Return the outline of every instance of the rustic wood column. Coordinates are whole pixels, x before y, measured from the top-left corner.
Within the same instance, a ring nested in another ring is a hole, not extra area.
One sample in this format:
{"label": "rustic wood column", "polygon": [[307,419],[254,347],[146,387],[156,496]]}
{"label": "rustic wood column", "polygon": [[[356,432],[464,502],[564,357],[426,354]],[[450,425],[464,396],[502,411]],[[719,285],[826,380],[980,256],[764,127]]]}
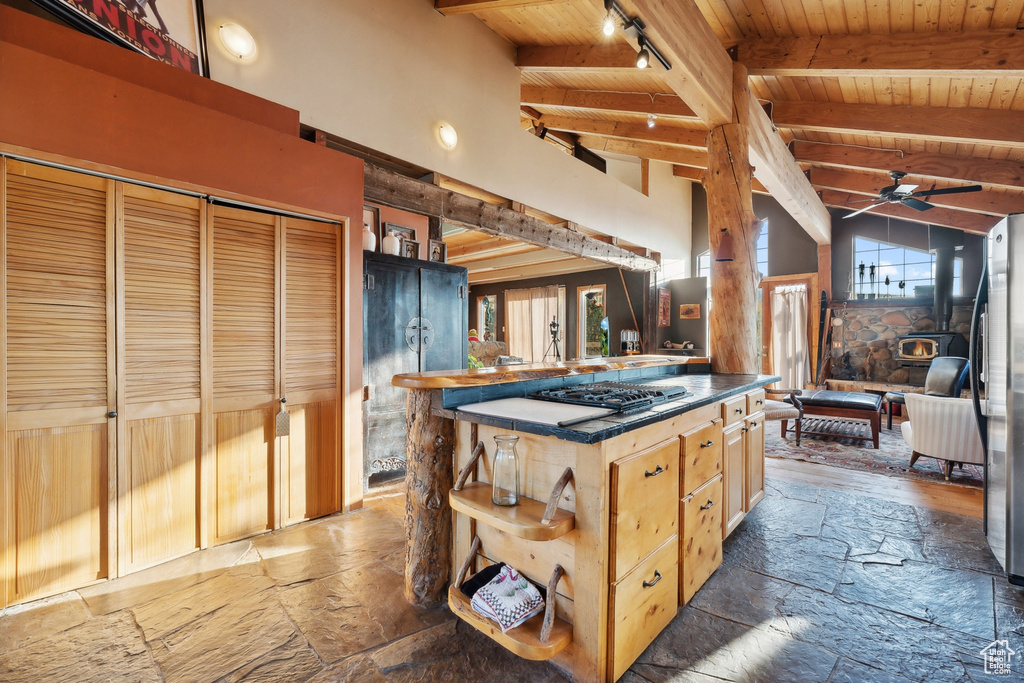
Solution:
{"label": "rustic wood column", "polygon": [[454,483],[453,460],[455,437],[455,425],[453,420],[435,415],[432,409],[433,402],[440,403],[441,390],[409,389],[407,396],[407,417],[406,508],[405,527],[406,531],[405,596],[411,604],[422,607],[436,607],[446,602],[445,589],[451,575],[452,513],[448,501],[448,494]]}
{"label": "rustic wood column", "polygon": [[[710,350],[712,371],[727,373],[758,373],[756,339],[757,330],[755,290],[756,284],[756,229],[759,224],[753,213],[751,195],[751,168],[749,163],[746,118],[749,96],[746,83],[746,69],[737,63],[734,76],[734,122],[713,128],[707,137],[708,163],[705,184],[708,200],[709,244],[712,258],[711,271]],[[732,240],[734,261],[716,262],[724,234],[725,229]]]}

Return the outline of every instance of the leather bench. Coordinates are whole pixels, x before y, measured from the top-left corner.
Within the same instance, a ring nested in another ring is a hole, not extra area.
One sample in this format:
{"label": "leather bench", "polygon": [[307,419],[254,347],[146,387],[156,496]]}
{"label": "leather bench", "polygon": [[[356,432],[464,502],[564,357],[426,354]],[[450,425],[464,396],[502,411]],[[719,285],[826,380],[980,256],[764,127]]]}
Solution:
{"label": "leather bench", "polygon": [[803,393],[799,398],[805,415],[817,415],[866,421],[870,424],[871,436],[861,436],[856,429],[846,429],[854,424],[843,420],[805,421],[802,432],[804,436],[812,435],[872,441],[875,449],[879,448],[879,433],[881,418],[882,397],[874,394],[827,390],[811,390]]}

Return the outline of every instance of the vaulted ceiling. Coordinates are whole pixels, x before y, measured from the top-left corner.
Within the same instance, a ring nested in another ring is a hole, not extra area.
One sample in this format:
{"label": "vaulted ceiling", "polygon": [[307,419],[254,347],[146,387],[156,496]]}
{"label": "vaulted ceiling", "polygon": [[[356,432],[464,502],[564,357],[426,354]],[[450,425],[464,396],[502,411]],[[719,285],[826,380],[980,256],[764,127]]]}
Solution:
{"label": "vaulted ceiling", "polygon": [[980,184],[982,191],[924,197],[935,207],[925,212],[890,202],[870,209],[872,213],[984,233],[1005,214],[1024,210],[1024,42],[1024,0],[672,0],[617,0],[626,19],[641,17],[645,36],[673,67],[668,71],[654,58],[646,69],[636,69],[637,40],[618,26],[610,37],[601,31],[607,13],[603,0],[435,0],[435,9],[444,14],[471,13],[517,48],[517,63],[522,73],[522,125],[555,144],[569,146],[576,141],[596,152],[672,162],[677,176],[698,180],[707,165],[706,137],[710,127],[731,119],[732,60],[746,67],[749,90],[764,110],[750,113],[755,124],[764,116],[760,142],[751,141],[756,191],[770,192],[819,243],[828,242],[826,206],[856,210],[870,205],[881,189],[892,184],[890,172],[901,171],[920,191]]}

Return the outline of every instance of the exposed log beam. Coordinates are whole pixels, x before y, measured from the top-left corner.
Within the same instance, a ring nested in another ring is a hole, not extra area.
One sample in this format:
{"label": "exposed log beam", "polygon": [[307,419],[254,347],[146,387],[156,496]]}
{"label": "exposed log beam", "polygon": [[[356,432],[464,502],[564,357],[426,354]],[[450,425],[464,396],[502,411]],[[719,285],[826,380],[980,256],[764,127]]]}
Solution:
{"label": "exposed log beam", "polygon": [[702,169],[707,167],[707,151],[662,144],[641,142],[632,140],[583,135],[579,139],[580,144],[591,150],[620,154],[668,162]]}
{"label": "exposed log beam", "polygon": [[947,78],[998,77],[1024,78],[1024,34],[1016,30],[989,31],[838,35],[766,39],[741,42],[737,47],[737,61],[745,65],[751,75],[777,76],[872,77],[896,78],[903,77],[943,77]]}
{"label": "exposed log beam", "polygon": [[434,6],[436,10],[445,15],[466,14],[531,6],[563,3],[568,0],[435,0]]}
{"label": "exposed log beam", "polygon": [[504,208],[389,171],[367,162],[364,166],[364,198],[368,201],[429,216],[437,216],[488,234],[553,248],[575,255],[634,271],[651,271],[659,266],[654,260],[641,257],[617,246],[605,244],[581,234],[510,209]]}
{"label": "exposed log beam", "polygon": [[[754,167],[754,175],[774,198],[819,245],[831,243],[831,217],[772,124],[764,110],[755,98],[749,96],[746,111],[738,111],[739,121],[747,126],[750,162]],[[747,75],[742,65],[736,64],[736,88],[746,88]]]}
{"label": "exposed log beam", "polygon": [[[942,195],[920,198],[931,204],[952,209],[995,216],[1002,216],[1024,209],[1024,196],[983,190],[982,191],[960,194]],[[843,171],[826,168],[811,168],[809,182],[818,189],[827,189],[873,196],[877,196],[878,190],[892,184],[891,178],[886,174]],[[918,186],[918,191],[929,189],[934,185],[937,190],[958,186],[947,183],[923,183]],[[919,178],[909,177],[900,182],[907,183],[918,183]]]}
{"label": "exposed log beam", "polygon": [[709,128],[733,121],[732,85],[733,81],[732,61],[702,14],[696,3],[691,0],[668,2],[664,0],[634,0],[637,10],[647,23],[645,34],[672,65],[671,71],[660,73],[666,82]]}
{"label": "exposed log beam", "polygon": [[971,108],[822,103],[780,101],[773,104],[773,119],[778,127],[830,132],[860,134],[940,141],[944,142],[955,141],[989,145],[1018,145],[1024,142],[1024,111]]}
{"label": "exposed log beam", "polygon": [[529,45],[518,46],[516,64],[523,71],[540,72],[589,71],[625,70],[639,73],[636,64],[637,50],[627,43],[618,43],[611,45],[573,45],[551,46]]}
{"label": "exposed log beam", "polygon": [[526,105],[623,112],[639,114],[647,114],[651,113],[661,116],[676,116],[696,119],[694,112],[675,94],[656,94],[579,90],[527,85],[521,85],[521,102]]}
{"label": "exposed log beam", "polygon": [[[912,222],[935,225],[953,228],[976,234],[986,234],[1001,218],[941,208],[935,208],[922,212],[897,204],[886,204],[869,210],[872,214],[889,216]],[[862,195],[826,190],[821,193],[822,201],[827,205],[850,211],[863,207],[863,204],[851,204],[856,200],[863,199]]]}
{"label": "exposed log beam", "polygon": [[896,150],[876,150],[859,147],[800,141],[795,141],[790,145],[797,162],[807,162],[819,165],[866,170],[902,171],[920,177],[975,182],[983,179],[986,184],[1009,189],[1024,189],[1024,164],[1012,160],[983,159],[922,152],[903,152]]}
{"label": "exposed log beam", "polygon": [[706,131],[667,125],[656,125],[653,129],[642,123],[591,119],[587,118],[544,115],[540,122],[550,129],[559,130],[581,134],[590,134],[624,138],[641,141],[664,143],[704,149],[706,144]]}

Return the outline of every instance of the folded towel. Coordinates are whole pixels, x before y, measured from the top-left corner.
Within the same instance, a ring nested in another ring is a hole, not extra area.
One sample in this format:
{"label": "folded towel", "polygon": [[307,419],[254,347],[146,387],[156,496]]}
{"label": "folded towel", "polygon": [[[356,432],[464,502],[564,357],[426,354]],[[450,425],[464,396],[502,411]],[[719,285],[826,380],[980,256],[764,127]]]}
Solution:
{"label": "folded towel", "polygon": [[544,609],[544,601],[536,588],[513,568],[506,564],[497,576],[477,591],[472,598],[471,606],[476,612],[497,622],[503,633],[521,624]]}

